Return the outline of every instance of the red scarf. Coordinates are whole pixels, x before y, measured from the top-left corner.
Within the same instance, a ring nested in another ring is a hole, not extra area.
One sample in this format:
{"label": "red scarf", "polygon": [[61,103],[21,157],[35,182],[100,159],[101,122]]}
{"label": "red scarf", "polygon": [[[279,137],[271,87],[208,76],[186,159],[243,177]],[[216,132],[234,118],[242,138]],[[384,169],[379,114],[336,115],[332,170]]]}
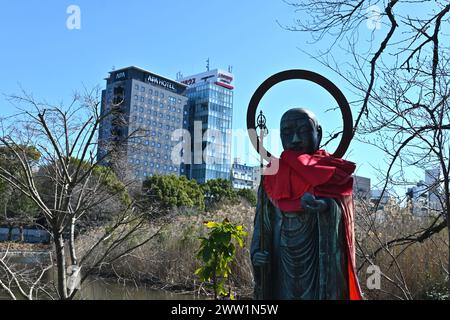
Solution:
{"label": "red scarf", "polygon": [[[343,210],[342,214],[344,223],[346,242],[348,261],[348,272],[350,300],[358,300],[362,299],[361,293],[355,270],[356,261],[355,257],[354,236],[354,213],[352,195],[353,180],[352,175],[355,169],[355,163],[334,157],[322,149],[311,155],[305,154],[290,150],[286,150],[281,154],[277,173],[273,175],[264,175],[263,186],[270,199],[273,204],[283,211],[302,211],[300,203],[300,199],[305,192],[310,192],[316,196],[334,198]],[[270,162],[268,167],[272,166]]]}

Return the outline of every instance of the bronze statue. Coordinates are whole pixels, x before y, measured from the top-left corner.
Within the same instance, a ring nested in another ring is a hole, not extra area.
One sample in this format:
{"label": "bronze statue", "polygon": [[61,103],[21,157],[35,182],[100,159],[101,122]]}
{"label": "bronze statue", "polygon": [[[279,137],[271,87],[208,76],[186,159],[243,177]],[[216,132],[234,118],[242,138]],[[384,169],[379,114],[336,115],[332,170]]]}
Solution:
{"label": "bronze statue", "polygon": [[356,164],[333,156],[319,148],[322,137],[322,129],[313,113],[307,109],[295,108],[287,111],[282,117],[280,125],[282,145],[284,150],[279,160],[279,166],[275,175],[262,175],[259,189],[254,231],[251,248],[251,258],[254,269],[256,299],[361,299],[361,293],[355,271],[355,257],[353,227],[352,175]]}

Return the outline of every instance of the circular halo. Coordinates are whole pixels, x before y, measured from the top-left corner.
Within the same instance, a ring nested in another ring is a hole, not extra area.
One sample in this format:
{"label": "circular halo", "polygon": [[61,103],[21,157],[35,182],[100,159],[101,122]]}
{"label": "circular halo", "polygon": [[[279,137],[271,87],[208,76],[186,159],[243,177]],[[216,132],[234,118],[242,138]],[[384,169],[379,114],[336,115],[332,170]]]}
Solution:
{"label": "circular halo", "polygon": [[262,98],[268,90],[277,84],[284,81],[297,79],[302,80],[307,80],[315,83],[319,85],[330,93],[338,104],[343,118],[343,134],[340,142],[336,150],[333,154],[334,157],[341,158],[347,150],[351,141],[353,134],[353,122],[351,110],[348,101],[338,87],[334,85],[331,81],[319,74],[311,71],[299,69],[294,69],[290,70],[287,70],[274,74],[263,82],[254,93],[249,103],[247,114],[247,128],[252,144],[256,150],[265,160],[270,161],[272,154],[261,145],[258,151],[258,142],[259,138],[256,133],[255,117],[258,106]]}

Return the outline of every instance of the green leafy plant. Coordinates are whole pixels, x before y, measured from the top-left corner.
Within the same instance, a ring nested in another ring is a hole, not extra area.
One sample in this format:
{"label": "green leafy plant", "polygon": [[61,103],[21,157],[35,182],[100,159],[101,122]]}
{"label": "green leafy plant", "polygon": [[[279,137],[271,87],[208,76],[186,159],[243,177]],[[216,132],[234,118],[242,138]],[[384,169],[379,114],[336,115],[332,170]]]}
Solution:
{"label": "green leafy plant", "polygon": [[[235,241],[242,248],[244,245],[244,239],[247,235],[247,233],[242,225],[235,225],[229,222],[228,219],[224,219],[222,223],[207,221],[204,223],[210,231],[208,237],[200,237],[201,243],[200,248],[197,254],[197,258],[203,262],[203,265],[194,272],[199,276],[200,280],[206,282],[211,283],[214,290],[214,298],[222,297],[226,298],[235,299],[231,292],[231,285],[229,281],[229,277],[231,273],[231,264],[234,260],[236,256],[236,250]],[[228,280],[228,290],[225,288]]]}

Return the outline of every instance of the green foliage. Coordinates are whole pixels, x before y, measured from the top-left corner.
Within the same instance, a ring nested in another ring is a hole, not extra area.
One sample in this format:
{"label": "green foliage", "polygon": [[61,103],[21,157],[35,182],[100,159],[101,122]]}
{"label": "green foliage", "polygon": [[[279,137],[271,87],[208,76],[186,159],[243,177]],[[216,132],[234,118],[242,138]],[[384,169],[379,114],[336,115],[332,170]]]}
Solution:
{"label": "green foliage", "polygon": [[237,191],[237,195],[242,197],[249,201],[249,202],[252,206],[256,207],[257,202],[257,198],[256,193],[254,190],[245,188],[246,189],[241,189]]}
{"label": "green foliage", "polygon": [[96,166],[93,170],[93,175],[97,176],[101,178],[101,182],[106,188],[108,192],[119,195],[121,203],[127,206],[131,204],[131,198],[126,187],[123,182],[118,179],[116,175],[111,168],[102,166]]}
{"label": "green foliage", "polygon": [[[39,213],[39,209],[36,204],[32,200],[6,181],[0,178],[0,210],[5,213],[1,215],[0,223],[6,222],[15,224],[18,222],[31,223],[33,218],[37,217]],[[23,171],[19,160],[15,152],[19,155],[22,160],[28,162],[29,165],[33,166],[35,162],[39,160],[41,156],[35,147],[18,145],[11,148],[4,146],[0,147],[0,168],[6,171],[13,173],[16,178],[20,179],[23,175]]]}
{"label": "green foliage", "polygon": [[156,203],[166,210],[174,207],[194,207],[203,210],[204,208],[204,198],[202,190],[195,180],[189,180],[184,176],[178,177],[174,175],[154,175],[147,178],[143,183],[143,189],[145,194],[145,198],[151,203]]}
{"label": "green foliage", "polygon": [[231,263],[235,260],[236,254],[236,248],[233,239],[238,243],[241,248],[244,246],[244,239],[247,235],[247,233],[242,225],[235,225],[229,222],[227,218],[221,223],[210,221],[205,222],[206,227],[211,229],[208,238],[200,237],[201,245],[196,257],[203,262],[203,266],[197,269],[195,272],[203,282],[211,282],[214,289],[215,299],[219,296],[224,297],[234,298],[230,291],[230,285],[227,292],[225,285],[231,273]]}
{"label": "green foliage", "polygon": [[216,205],[223,202],[229,202],[234,204],[238,201],[238,197],[236,192],[232,186],[231,181],[224,179],[213,179],[209,180],[204,184],[202,186],[205,198],[205,205],[208,207],[212,205]]}

